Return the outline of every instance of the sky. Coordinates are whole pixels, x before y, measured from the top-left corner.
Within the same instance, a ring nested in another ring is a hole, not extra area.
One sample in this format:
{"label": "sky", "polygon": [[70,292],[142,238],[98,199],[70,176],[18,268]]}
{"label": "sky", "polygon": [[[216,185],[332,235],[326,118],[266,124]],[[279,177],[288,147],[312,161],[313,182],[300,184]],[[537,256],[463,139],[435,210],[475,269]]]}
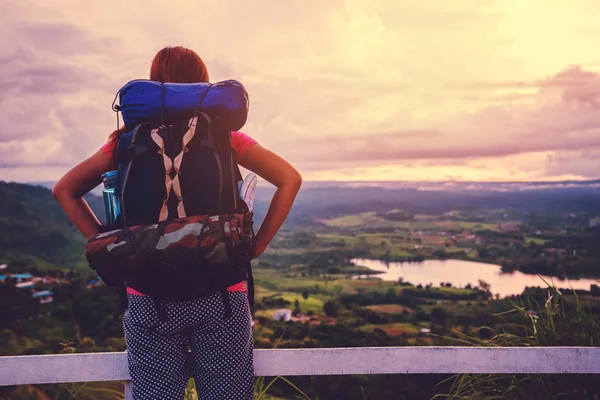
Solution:
{"label": "sky", "polygon": [[212,82],[234,78],[246,86],[250,97],[250,115],[242,131],[291,162],[306,180],[377,181],[549,181],[569,179],[596,179],[600,177],[600,5],[597,0],[451,0],[414,0],[406,1],[352,0],[158,1],[2,0],[0,27],[0,179],[12,181],[53,181],[100,148],[117,124],[111,105],[117,90],[131,79],[147,78],[152,57],[164,46],[184,45],[196,51],[207,64]]}

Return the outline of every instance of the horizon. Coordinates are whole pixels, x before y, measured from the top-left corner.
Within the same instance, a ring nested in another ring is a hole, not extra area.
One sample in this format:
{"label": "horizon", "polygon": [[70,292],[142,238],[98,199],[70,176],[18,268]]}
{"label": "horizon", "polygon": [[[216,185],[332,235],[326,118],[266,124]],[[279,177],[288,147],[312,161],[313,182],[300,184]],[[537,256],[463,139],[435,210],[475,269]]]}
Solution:
{"label": "horizon", "polygon": [[102,146],[117,123],[111,106],[115,93],[131,79],[146,78],[153,55],[165,45],[183,45],[197,52],[206,62],[213,82],[233,78],[244,84],[250,95],[250,113],[243,131],[296,166],[307,182],[545,182],[598,179],[600,167],[600,56],[591,51],[600,37],[594,18],[600,10],[600,4],[588,0],[545,2],[534,0],[524,5],[516,0],[460,0],[445,4],[428,0],[413,5],[359,0],[333,0],[324,4],[258,1],[250,5],[231,0],[209,5],[185,1],[186,7],[111,0],[81,7],[76,0],[59,0],[50,6],[39,0],[26,1],[7,0],[0,21],[0,31],[7,44],[0,51],[2,102],[0,121],[4,129],[0,131],[0,179],[19,181],[53,181]]}
{"label": "horizon", "polygon": [[[582,180],[544,181],[533,181],[529,182],[521,181],[421,181],[332,181],[322,180],[304,181],[301,190],[312,189],[357,188],[373,188],[389,190],[410,189],[429,190],[431,191],[448,190],[517,190],[559,188],[600,188],[600,179]],[[57,181],[31,181],[27,182],[19,181],[8,181],[0,179],[0,182],[23,184],[37,186],[41,186],[50,189]],[[257,188],[274,188],[271,184],[259,178]],[[103,188],[101,184],[93,189],[90,193],[100,194]]]}

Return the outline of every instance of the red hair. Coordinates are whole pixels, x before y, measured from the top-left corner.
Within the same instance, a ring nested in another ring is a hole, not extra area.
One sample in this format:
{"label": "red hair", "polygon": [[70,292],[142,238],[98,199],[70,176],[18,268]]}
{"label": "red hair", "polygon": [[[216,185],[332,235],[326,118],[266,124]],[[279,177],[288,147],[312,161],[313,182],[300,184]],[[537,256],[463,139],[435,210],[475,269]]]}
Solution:
{"label": "red hair", "polygon": [[[175,47],[166,47],[160,50],[155,56],[152,62],[150,70],[150,80],[166,83],[166,82],[181,83],[209,82],[209,75],[206,66],[198,54],[191,50],[181,46]],[[126,132],[128,129],[124,126],[119,129],[112,132],[108,140],[116,143],[120,135]]]}
{"label": "red hair", "polygon": [[154,81],[184,83],[206,82],[210,81],[207,69],[201,58],[193,51],[181,46],[177,47],[165,47],[156,54],[152,63],[150,71],[150,79]]}

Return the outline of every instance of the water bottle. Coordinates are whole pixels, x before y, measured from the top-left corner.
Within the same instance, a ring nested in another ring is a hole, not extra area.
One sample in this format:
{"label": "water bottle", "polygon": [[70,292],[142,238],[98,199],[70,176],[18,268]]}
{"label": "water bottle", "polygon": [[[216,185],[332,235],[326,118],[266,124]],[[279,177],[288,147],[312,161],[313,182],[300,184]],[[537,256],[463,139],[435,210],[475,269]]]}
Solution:
{"label": "water bottle", "polygon": [[250,172],[243,181],[238,181],[238,189],[240,197],[247,205],[250,212],[253,210],[253,205],[255,193],[255,190],[257,183],[258,178],[256,174]]}
{"label": "water bottle", "polygon": [[110,171],[102,175],[104,186],[103,195],[106,217],[106,225],[115,224],[121,212],[120,189],[118,171],[114,170],[115,171]]}

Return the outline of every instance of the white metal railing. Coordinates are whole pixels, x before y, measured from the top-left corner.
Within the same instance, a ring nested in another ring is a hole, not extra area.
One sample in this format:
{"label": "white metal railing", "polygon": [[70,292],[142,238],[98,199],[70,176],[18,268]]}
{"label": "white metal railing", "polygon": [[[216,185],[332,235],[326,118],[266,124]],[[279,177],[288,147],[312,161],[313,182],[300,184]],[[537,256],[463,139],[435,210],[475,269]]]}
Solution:
{"label": "white metal railing", "polygon": [[[297,349],[259,349],[254,351],[254,367],[256,376],[360,375],[368,374],[447,374],[464,373],[475,374],[484,373],[513,374],[600,374],[600,347],[428,347],[411,346],[407,347],[376,347]],[[75,382],[126,381],[125,390],[126,399],[131,399],[131,387],[125,352],[13,356],[0,357],[0,386],[31,384],[43,384]]]}

